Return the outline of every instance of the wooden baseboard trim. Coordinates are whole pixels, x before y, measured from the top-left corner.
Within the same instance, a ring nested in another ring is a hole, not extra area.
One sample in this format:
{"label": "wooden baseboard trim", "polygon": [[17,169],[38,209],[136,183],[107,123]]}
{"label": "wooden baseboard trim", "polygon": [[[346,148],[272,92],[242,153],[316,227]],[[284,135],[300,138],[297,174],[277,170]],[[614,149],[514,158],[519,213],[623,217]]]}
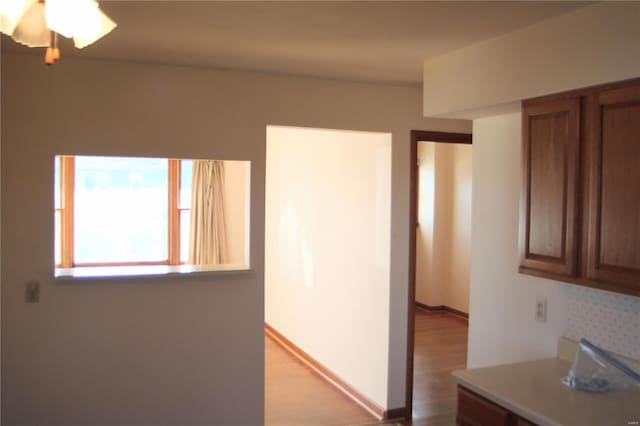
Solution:
{"label": "wooden baseboard trim", "polygon": [[386,420],[386,414],[396,410],[385,410],[381,407],[360,393],[331,371],[273,328],[269,324],[265,323],[265,330],[266,334],[282,347],[308,366],[318,375],[333,386],[342,393],[357,403],[379,420]]}
{"label": "wooden baseboard trim", "polygon": [[469,317],[468,313],[446,306],[445,305],[444,310],[447,312],[454,315],[462,318],[468,321]]}
{"label": "wooden baseboard trim", "polygon": [[398,420],[403,419],[410,420],[412,416],[407,416],[406,409],[406,407],[399,407],[401,408],[390,409],[385,411],[384,414],[384,419],[385,421],[394,420]]}
{"label": "wooden baseboard trim", "polygon": [[417,307],[430,312],[439,311],[443,311],[445,307],[442,305],[433,306],[424,304],[416,301],[415,303]]}
{"label": "wooden baseboard trim", "polygon": [[431,312],[443,311],[466,320],[467,322],[469,317],[468,313],[463,312],[459,310],[443,305],[432,306],[421,303],[416,301],[416,307],[420,308],[426,311]]}

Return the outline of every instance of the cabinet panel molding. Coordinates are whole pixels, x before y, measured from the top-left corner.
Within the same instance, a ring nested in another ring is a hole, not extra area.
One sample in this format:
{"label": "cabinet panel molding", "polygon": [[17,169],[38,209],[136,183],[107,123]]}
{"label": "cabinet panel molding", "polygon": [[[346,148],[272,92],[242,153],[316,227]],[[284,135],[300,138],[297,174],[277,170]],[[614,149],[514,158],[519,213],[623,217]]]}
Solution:
{"label": "cabinet panel molding", "polygon": [[564,98],[523,105],[523,181],[521,202],[520,245],[521,267],[529,269],[572,277],[577,275],[578,223],[578,208],[580,177],[580,98]]}
{"label": "cabinet panel molding", "polygon": [[596,94],[593,103],[593,132],[591,140],[591,161],[589,171],[590,175],[587,279],[602,282],[604,287],[627,287],[632,290],[640,291],[640,85],[616,89],[604,90]]}
{"label": "cabinet panel molding", "polygon": [[519,248],[521,273],[616,292],[640,296],[640,78],[576,90],[523,101],[522,146],[522,181]]}

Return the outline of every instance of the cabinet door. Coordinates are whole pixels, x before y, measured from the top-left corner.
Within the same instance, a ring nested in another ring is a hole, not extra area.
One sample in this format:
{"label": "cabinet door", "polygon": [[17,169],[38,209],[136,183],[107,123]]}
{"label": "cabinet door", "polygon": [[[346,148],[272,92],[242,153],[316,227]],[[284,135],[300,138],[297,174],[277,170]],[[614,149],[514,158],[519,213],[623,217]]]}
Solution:
{"label": "cabinet door", "polygon": [[459,386],[458,389],[458,403],[456,424],[460,426],[507,426],[510,422],[510,416],[509,411]]}
{"label": "cabinet door", "polygon": [[640,294],[640,85],[602,91],[596,94],[592,102],[593,114],[593,129],[590,143],[591,151],[589,205],[589,221],[587,278],[597,282],[604,288]]}
{"label": "cabinet door", "polygon": [[577,236],[580,159],[580,98],[561,98],[547,101],[539,101],[523,105],[523,183],[521,205],[520,236],[520,261],[521,271],[533,270],[544,274],[574,277],[577,273],[578,240]]}

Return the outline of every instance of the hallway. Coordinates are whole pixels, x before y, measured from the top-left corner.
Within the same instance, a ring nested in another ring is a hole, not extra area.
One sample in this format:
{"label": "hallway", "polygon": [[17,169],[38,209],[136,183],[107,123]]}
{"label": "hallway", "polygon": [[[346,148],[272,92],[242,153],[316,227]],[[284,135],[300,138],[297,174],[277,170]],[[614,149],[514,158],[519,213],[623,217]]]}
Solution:
{"label": "hallway", "polygon": [[[269,337],[265,337],[266,388],[265,405],[265,426],[284,425],[333,425],[378,424],[373,416],[322,379],[308,367],[276,343]],[[466,364],[468,326],[465,321],[451,315],[439,312],[433,313],[416,309],[415,344],[413,426],[445,426],[455,424],[456,396],[456,386],[450,374],[453,370],[465,368]]]}
{"label": "hallway", "polygon": [[420,419],[429,418],[433,420],[440,420],[445,424],[455,424],[456,396],[456,385],[451,375],[452,371],[466,368],[468,325],[464,320],[449,314],[438,312],[428,312],[418,308],[415,317],[414,391],[413,396],[413,419]]}

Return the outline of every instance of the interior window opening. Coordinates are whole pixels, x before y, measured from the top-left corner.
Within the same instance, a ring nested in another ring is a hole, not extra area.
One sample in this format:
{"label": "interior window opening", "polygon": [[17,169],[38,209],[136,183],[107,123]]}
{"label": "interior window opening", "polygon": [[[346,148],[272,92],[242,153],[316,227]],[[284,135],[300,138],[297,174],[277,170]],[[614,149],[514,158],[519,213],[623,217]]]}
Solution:
{"label": "interior window opening", "polygon": [[235,161],[93,156],[57,156],[55,160],[54,193],[54,259],[56,269],[138,266],[225,265],[233,269],[248,269],[248,223],[250,163],[246,161]]}

